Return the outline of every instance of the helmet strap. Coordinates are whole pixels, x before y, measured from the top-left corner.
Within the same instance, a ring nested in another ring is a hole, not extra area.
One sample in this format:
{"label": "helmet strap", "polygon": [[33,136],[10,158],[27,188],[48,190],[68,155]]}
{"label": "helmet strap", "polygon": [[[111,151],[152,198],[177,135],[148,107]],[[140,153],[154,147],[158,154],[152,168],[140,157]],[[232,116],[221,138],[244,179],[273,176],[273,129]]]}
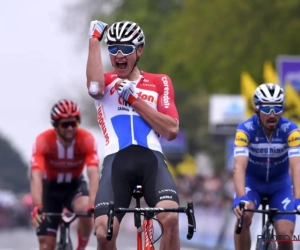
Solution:
{"label": "helmet strap", "polygon": [[136,67],[139,60],[139,58],[137,54],[137,49],[136,51],[136,57],[137,57],[134,65],[130,73],[132,73],[135,67]]}

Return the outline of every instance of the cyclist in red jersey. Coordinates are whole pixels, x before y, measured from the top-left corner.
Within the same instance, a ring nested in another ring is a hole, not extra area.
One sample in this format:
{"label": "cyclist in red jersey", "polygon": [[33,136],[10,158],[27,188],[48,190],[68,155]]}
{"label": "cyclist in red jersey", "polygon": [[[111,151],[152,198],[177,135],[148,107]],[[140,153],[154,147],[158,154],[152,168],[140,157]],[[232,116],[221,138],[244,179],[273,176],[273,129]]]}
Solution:
{"label": "cyclist in red jersey", "polygon": [[[116,240],[120,224],[124,214],[116,214],[113,227],[114,233],[111,241],[106,241],[108,202],[113,201],[116,207],[129,207],[132,196],[132,191],[135,185],[142,185],[144,189],[144,197],[147,204],[151,207],[178,207],[179,201],[176,185],[168,169],[159,140],[161,135],[170,141],[176,138],[179,130],[179,119],[174,100],[174,91],[170,77],[164,74],[154,74],[140,71],[137,66],[138,61],[143,52],[145,41],[144,33],[137,23],[129,21],[123,21],[112,24],[106,32],[105,41],[108,45],[111,63],[114,68],[113,72],[104,73],[99,42],[102,38],[108,26],[104,23],[96,20],[91,22],[89,34],[89,49],[86,73],[87,77],[87,86],[89,94],[94,98],[98,116],[98,122],[106,141],[105,154],[101,176],[95,204],[95,226],[98,244],[98,250],[116,250]],[[162,224],[164,229],[160,246],[160,250],[180,250],[180,245],[177,213],[165,213],[156,215],[158,219]]]}
{"label": "cyclist in red jersey", "polygon": [[[51,122],[54,128],[45,131],[38,135],[34,144],[31,162],[31,192],[34,204],[34,208],[31,215],[33,224],[36,228],[39,244],[39,249],[55,250],[56,241],[56,234],[59,222],[58,218],[51,218],[51,220],[41,218],[38,211],[41,209],[45,212],[60,213],[65,208],[76,213],[83,213],[93,209],[99,178],[99,160],[97,152],[97,146],[94,137],[90,132],[78,127],[81,117],[79,109],[76,103],[70,100],[61,100],[53,106],[51,113]],[[88,242],[92,230],[93,222],[91,218],[81,217],[78,220],[78,245],[77,250],[84,250]],[[87,173],[89,180],[89,190],[83,176],[83,172],[85,165],[87,168]]]}

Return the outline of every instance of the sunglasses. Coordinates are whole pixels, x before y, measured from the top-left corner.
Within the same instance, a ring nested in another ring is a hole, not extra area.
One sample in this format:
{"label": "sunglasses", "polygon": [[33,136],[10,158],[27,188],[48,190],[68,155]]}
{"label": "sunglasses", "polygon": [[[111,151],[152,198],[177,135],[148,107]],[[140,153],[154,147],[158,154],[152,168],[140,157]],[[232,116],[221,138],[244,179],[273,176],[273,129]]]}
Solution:
{"label": "sunglasses", "polygon": [[109,45],[108,48],[109,53],[114,56],[116,56],[117,55],[119,51],[125,56],[127,56],[131,54],[135,51],[136,47],[133,45]]}
{"label": "sunglasses", "polygon": [[62,128],[66,128],[65,129],[69,127],[70,126],[73,128],[78,126],[78,122],[76,121],[71,121],[67,122],[62,122],[58,125]]}
{"label": "sunglasses", "polygon": [[275,115],[282,113],[283,111],[283,106],[281,105],[262,105],[258,107],[259,111],[263,113],[268,115],[273,111]]}

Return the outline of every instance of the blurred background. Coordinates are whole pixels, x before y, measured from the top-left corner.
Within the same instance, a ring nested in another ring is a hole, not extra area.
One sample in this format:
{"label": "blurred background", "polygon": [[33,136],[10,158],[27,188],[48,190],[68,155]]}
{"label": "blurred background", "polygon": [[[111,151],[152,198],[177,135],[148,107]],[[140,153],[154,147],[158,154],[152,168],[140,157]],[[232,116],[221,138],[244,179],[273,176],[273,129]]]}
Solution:
{"label": "blurred background", "polygon": [[[89,21],[96,19],[109,23],[126,19],[139,23],[146,36],[145,51],[139,63],[139,69],[155,73],[165,73],[171,77],[175,90],[176,102],[180,117],[180,133],[177,139],[171,142],[161,139],[170,170],[177,183],[182,205],[188,200],[194,200],[197,220],[197,232],[191,241],[186,240],[186,217],[180,217],[180,236],[184,249],[233,250],[233,230],[235,219],[231,211],[231,205],[233,193],[232,170],[232,151],[234,134],[237,124],[253,114],[252,97],[255,87],[264,82],[280,83],[286,90],[285,116],[300,125],[300,32],[300,2],[296,0],[255,0],[249,1],[227,0],[82,0],[22,1],[13,0],[0,2],[0,29],[2,34],[0,42],[0,117],[0,249],[23,249],[37,249],[37,241],[29,220],[32,204],[29,188],[29,166],[32,145],[37,134],[50,127],[50,108],[59,98],[72,98],[80,104],[83,115],[82,127],[89,129],[97,137],[100,157],[103,153],[103,139],[97,124],[96,113],[92,99],[88,96],[85,85],[85,70],[87,55]],[[135,241],[125,241],[134,231],[132,217],[125,216],[119,245],[134,249]],[[261,228],[258,214],[252,224],[253,246]],[[112,70],[105,45],[103,45],[104,64],[107,71]],[[95,249],[95,240],[92,236],[90,249]],[[300,234],[299,222],[295,234]]]}

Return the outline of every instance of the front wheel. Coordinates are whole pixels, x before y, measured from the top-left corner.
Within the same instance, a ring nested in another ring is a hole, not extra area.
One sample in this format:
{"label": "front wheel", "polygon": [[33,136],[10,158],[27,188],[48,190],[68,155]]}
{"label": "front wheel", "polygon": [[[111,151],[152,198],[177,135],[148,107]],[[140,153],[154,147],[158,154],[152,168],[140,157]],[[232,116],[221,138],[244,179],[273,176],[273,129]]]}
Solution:
{"label": "front wheel", "polygon": [[265,245],[263,240],[262,239],[258,239],[256,243],[256,247],[255,250],[264,250],[265,249],[264,246]]}
{"label": "front wheel", "polygon": [[269,245],[267,249],[268,250],[277,250],[277,247],[275,242],[271,242],[270,244],[269,242]]}
{"label": "front wheel", "polygon": [[56,250],[73,250],[72,245],[71,243],[67,243],[63,244],[57,243]]}
{"label": "front wheel", "polygon": [[[67,244],[66,243],[66,247],[65,250],[73,250],[71,238],[69,235],[69,240]],[[276,250],[276,249],[275,248],[275,250]]]}
{"label": "front wheel", "polygon": [[275,242],[266,242],[262,239],[261,239],[257,240],[257,241],[255,250],[277,250],[277,247]]}

